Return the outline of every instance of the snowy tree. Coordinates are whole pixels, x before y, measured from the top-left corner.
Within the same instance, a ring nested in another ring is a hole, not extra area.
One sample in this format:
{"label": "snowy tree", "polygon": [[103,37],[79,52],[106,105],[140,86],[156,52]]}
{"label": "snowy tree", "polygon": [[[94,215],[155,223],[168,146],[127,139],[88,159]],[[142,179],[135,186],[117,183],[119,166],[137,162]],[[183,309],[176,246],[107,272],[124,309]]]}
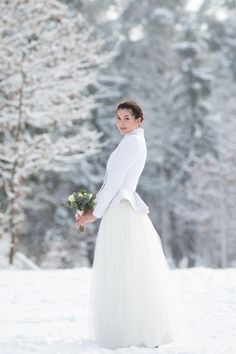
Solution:
{"label": "snowy tree", "polygon": [[[100,144],[99,139],[102,135],[91,129],[87,122],[92,110],[96,108],[97,101],[96,93],[92,94],[89,89],[97,78],[98,70],[108,58],[109,54],[101,54],[103,43],[95,38],[93,29],[89,28],[80,13],[72,17],[66,6],[56,1],[43,1],[37,4],[32,0],[3,1],[0,6],[2,18],[0,28],[1,43],[0,48],[0,53],[1,78],[0,83],[1,97],[1,127],[0,135],[2,144],[0,149],[1,173],[1,192],[2,196],[1,215],[1,236],[5,241],[10,239],[10,262],[12,263],[16,244],[24,217],[25,197],[32,191],[27,182],[32,175],[37,176],[41,170],[46,171],[69,171],[72,165],[83,157],[98,151]],[[27,207],[34,208],[34,204]]]}
{"label": "snowy tree", "polygon": [[182,9],[180,6],[181,2],[164,2],[157,5],[155,1],[148,2],[144,1],[140,7],[136,8],[131,0],[129,6],[125,5],[122,15],[123,32],[126,39],[123,43],[123,50],[117,61],[118,72],[127,79],[122,96],[137,100],[143,108],[145,117],[143,125],[146,131],[148,150],[148,159],[144,173],[140,181],[140,192],[144,194],[146,201],[151,205],[151,216],[161,235],[166,254],[171,258],[169,247],[171,241],[170,218],[168,195],[172,196],[169,186],[173,180],[172,176],[180,155],[173,145],[170,132],[174,127],[179,128],[174,137],[179,137],[181,127],[176,124],[176,118],[180,120],[176,111],[175,104],[178,96],[185,88],[178,70],[179,59],[174,47],[176,37],[175,32],[178,27]]}
{"label": "snowy tree", "polygon": [[[148,159],[143,177],[140,182],[141,191],[151,206],[151,215],[159,230],[169,259],[174,258],[173,264],[193,265],[205,263],[207,265],[226,266],[224,259],[226,251],[223,216],[230,212],[224,204],[229,198],[220,199],[226,186],[224,178],[232,173],[232,165],[223,163],[226,157],[224,153],[227,142],[227,134],[221,138],[222,126],[216,122],[221,108],[216,104],[221,96],[219,86],[216,94],[215,90],[219,66],[219,59],[224,61],[228,67],[233,68],[233,61],[225,58],[234,58],[234,29],[229,20],[225,22],[225,30],[219,22],[212,19],[209,15],[215,16],[216,6],[219,16],[222,16],[222,8],[213,1],[205,2],[197,14],[186,13],[183,2],[176,3],[170,2],[160,3],[144,1],[139,7],[134,7],[132,1],[121,4],[122,33],[124,37],[122,51],[115,64],[120,75],[126,80],[123,89],[123,97],[136,99],[144,108],[145,118],[144,125],[148,139]],[[220,170],[222,164],[221,170],[228,172],[221,177],[224,186],[219,188]],[[212,242],[216,242],[217,248],[212,254]],[[228,101],[235,90],[232,85],[232,90],[227,97]],[[234,130],[234,126],[228,121],[227,128]],[[211,35],[208,25],[215,29]],[[213,52],[213,48],[218,48],[217,56]],[[232,19],[234,14],[231,1]],[[214,205],[222,205],[217,210]],[[223,222],[218,223],[219,217]],[[224,38],[223,33],[228,34]],[[228,83],[228,77],[224,83]]]}
{"label": "snowy tree", "polygon": [[[207,156],[205,162],[202,161],[198,171],[202,171],[202,177],[197,170],[197,164],[195,171],[192,176],[193,181],[197,181],[198,191],[195,196],[191,192],[191,197],[194,202],[198,204],[198,210],[204,211],[207,217],[205,230],[202,230],[202,223],[199,222],[197,233],[197,253],[199,258],[199,262],[216,266],[226,267],[233,263],[235,259],[235,244],[234,240],[235,220],[233,216],[235,211],[236,186],[235,183],[235,146],[234,142],[235,130],[235,123],[234,114],[236,106],[233,98],[236,92],[235,71],[235,35],[236,31],[235,20],[236,3],[225,1],[220,2],[209,1],[205,1],[199,11],[198,18],[201,18],[202,26],[206,34],[210,52],[207,56],[212,58],[213,75],[215,76],[215,80],[210,101],[212,107],[211,111],[211,115],[207,116],[208,123],[214,131],[214,147],[215,153]],[[213,244],[218,247],[211,248]]]}
{"label": "snowy tree", "polygon": [[[61,112],[60,97],[51,104],[50,94],[55,91],[56,83],[50,91],[45,85],[41,93],[45,94],[41,101],[32,83],[37,73],[52,72],[50,83],[58,81],[55,76],[71,58],[78,48],[71,48],[67,51],[68,61],[63,59],[62,41],[51,58],[57,57],[60,52],[59,68],[40,64],[38,71],[29,66],[29,56],[20,55],[15,76],[8,75],[5,66],[1,73],[5,87],[7,78],[11,96],[4,98],[5,102],[20,102],[12,88],[16,77],[22,82],[22,122],[26,122],[23,136],[28,131],[31,138],[48,133],[56,141],[63,133],[66,137],[85,136],[95,130],[102,132],[102,151],[86,149],[76,158],[76,169],[73,160],[67,158],[63,161],[71,161],[69,174],[64,163],[61,170],[60,160],[53,159],[50,175],[48,164],[40,168],[40,172],[26,176],[27,184],[34,209],[27,208],[31,202],[21,197],[28,220],[21,235],[21,244],[43,267],[85,265],[87,256],[91,265],[97,224],[88,225],[84,237],[78,237],[66,210],[59,206],[62,197],[81,185],[96,190],[102,181],[107,157],[120,139],[119,133],[115,134],[114,110],[118,101],[125,99],[136,99],[144,109],[144,125],[148,147],[148,160],[139,184],[139,192],[150,206],[152,220],[160,233],[169,262],[174,266],[188,266],[201,265],[223,267],[235,263],[235,177],[235,90],[235,0],[205,0],[197,12],[186,12],[186,1],[142,1],[137,7],[135,0],[96,0],[89,2],[82,0],[63,0],[71,6],[69,14],[64,5],[57,5],[65,14],[70,27],[77,17],[79,32],[72,31],[75,36],[88,33],[83,48],[90,48],[85,56],[91,64],[80,69],[76,83],[79,93],[73,99],[63,96],[68,90],[69,77],[63,77],[64,89],[58,91],[63,97],[63,108],[67,101],[69,114],[79,113],[78,120],[74,119],[70,130],[60,119]],[[35,120],[35,111],[42,121],[46,110],[42,108],[44,100],[50,107],[49,112],[56,112],[57,122],[53,133],[48,127],[29,123]],[[105,50],[110,52],[105,59],[96,56],[95,63],[90,62],[88,52],[98,53],[101,44],[94,48],[97,36],[102,39]],[[6,187],[2,182],[2,217],[5,218],[8,202]],[[9,128],[1,131],[0,139],[6,146],[12,136]],[[30,44],[49,43],[46,39],[40,41],[33,34]],[[52,20],[46,20],[45,27],[52,30]],[[4,32],[3,38],[10,38],[10,30]],[[96,37],[89,28],[96,26]],[[86,114],[83,108],[83,101],[88,109]],[[38,211],[43,221],[38,223]],[[21,193],[26,182],[19,187]],[[78,83],[84,83],[84,91]],[[7,164],[2,159],[0,165]],[[35,232],[36,237],[28,237]],[[8,106],[4,103],[4,112]],[[70,84],[75,87],[72,79]],[[28,101],[32,103],[29,109]]]}

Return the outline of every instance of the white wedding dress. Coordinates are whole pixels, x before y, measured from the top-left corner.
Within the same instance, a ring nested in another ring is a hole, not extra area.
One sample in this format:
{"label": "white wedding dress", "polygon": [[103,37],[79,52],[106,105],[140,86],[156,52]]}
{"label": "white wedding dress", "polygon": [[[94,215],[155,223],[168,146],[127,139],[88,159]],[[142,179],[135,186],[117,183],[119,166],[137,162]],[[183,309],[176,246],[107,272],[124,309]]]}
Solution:
{"label": "white wedding dress", "polygon": [[105,348],[113,349],[130,346],[147,347],[154,347],[181,339],[185,325],[183,307],[180,301],[181,297],[181,289],[174,279],[163,252],[161,240],[148,215],[137,213],[128,200],[122,199],[118,206],[108,207],[101,221],[96,242],[91,282],[89,317],[89,325],[90,337],[95,340],[97,344]]}

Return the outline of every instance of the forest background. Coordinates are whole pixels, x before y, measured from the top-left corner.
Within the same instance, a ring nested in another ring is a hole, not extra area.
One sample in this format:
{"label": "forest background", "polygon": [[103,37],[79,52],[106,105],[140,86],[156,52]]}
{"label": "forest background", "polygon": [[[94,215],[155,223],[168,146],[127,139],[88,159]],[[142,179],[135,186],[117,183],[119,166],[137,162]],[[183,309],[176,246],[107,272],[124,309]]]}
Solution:
{"label": "forest background", "polygon": [[9,267],[9,260],[14,264],[30,264],[30,260],[42,269],[92,266],[99,221],[86,226],[84,234],[77,232],[73,213],[62,205],[71,193],[83,187],[92,192],[98,191],[103,181],[107,157],[122,139],[115,125],[115,109],[120,100],[131,99],[137,101],[144,110],[144,127],[148,150],[147,160],[137,191],[151,210],[149,215],[162,240],[164,250],[171,268],[202,266],[218,268],[236,267],[236,245],[235,240],[236,218],[236,99],[236,0],[185,1],[181,0],[140,1],[126,0],[74,0],[60,1],[6,0],[0,3],[0,194],[1,203],[0,220],[0,268]]}

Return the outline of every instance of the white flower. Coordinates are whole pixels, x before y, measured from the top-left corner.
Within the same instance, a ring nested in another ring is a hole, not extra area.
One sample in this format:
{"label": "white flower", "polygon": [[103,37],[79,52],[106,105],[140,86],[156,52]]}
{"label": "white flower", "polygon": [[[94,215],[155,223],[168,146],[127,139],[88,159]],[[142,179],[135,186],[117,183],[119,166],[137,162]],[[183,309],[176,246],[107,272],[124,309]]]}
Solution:
{"label": "white flower", "polygon": [[69,196],[68,201],[73,202],[71,203],[75,202],[75,196],[74,198],[73,194]]}
{"label": "white flower", "polygon": [[89,195],[90,199],[93,195],[91,192]]}
{"label": "white flower", "polygon": [[80,191],[78,194],[78,197],[84,196],[83,195]]}

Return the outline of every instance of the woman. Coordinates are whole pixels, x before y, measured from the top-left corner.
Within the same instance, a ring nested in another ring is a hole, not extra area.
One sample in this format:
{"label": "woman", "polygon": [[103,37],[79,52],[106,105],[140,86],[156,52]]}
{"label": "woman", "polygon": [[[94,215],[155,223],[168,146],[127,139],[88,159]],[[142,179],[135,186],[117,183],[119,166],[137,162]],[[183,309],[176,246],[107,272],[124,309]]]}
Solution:
{"label": "woman", "polygon": [[183,315],[180,305],[180,298],[179,289],[173,278],[164,255],[160,238],[155,229],[148,215],[149,211],[148,207],[136,192],[138,181],[145,165],[147,153],[144,131],[140,126],[143,121],[143,113],[139,105],[132,101],[126,101],[119,104],[116,110],[116,125],[123,137],[119,144],[108,159],[104,181],[102,186],[97,194],[95,208],[80,216],[76,216],[77,224],[83,225],[101,218],[95,249],[92,276],[90,306],[92,321],[92,336],[101,347],[113,349],[130,346],[156,347],[179,339],[183,333],[184,327]]}

